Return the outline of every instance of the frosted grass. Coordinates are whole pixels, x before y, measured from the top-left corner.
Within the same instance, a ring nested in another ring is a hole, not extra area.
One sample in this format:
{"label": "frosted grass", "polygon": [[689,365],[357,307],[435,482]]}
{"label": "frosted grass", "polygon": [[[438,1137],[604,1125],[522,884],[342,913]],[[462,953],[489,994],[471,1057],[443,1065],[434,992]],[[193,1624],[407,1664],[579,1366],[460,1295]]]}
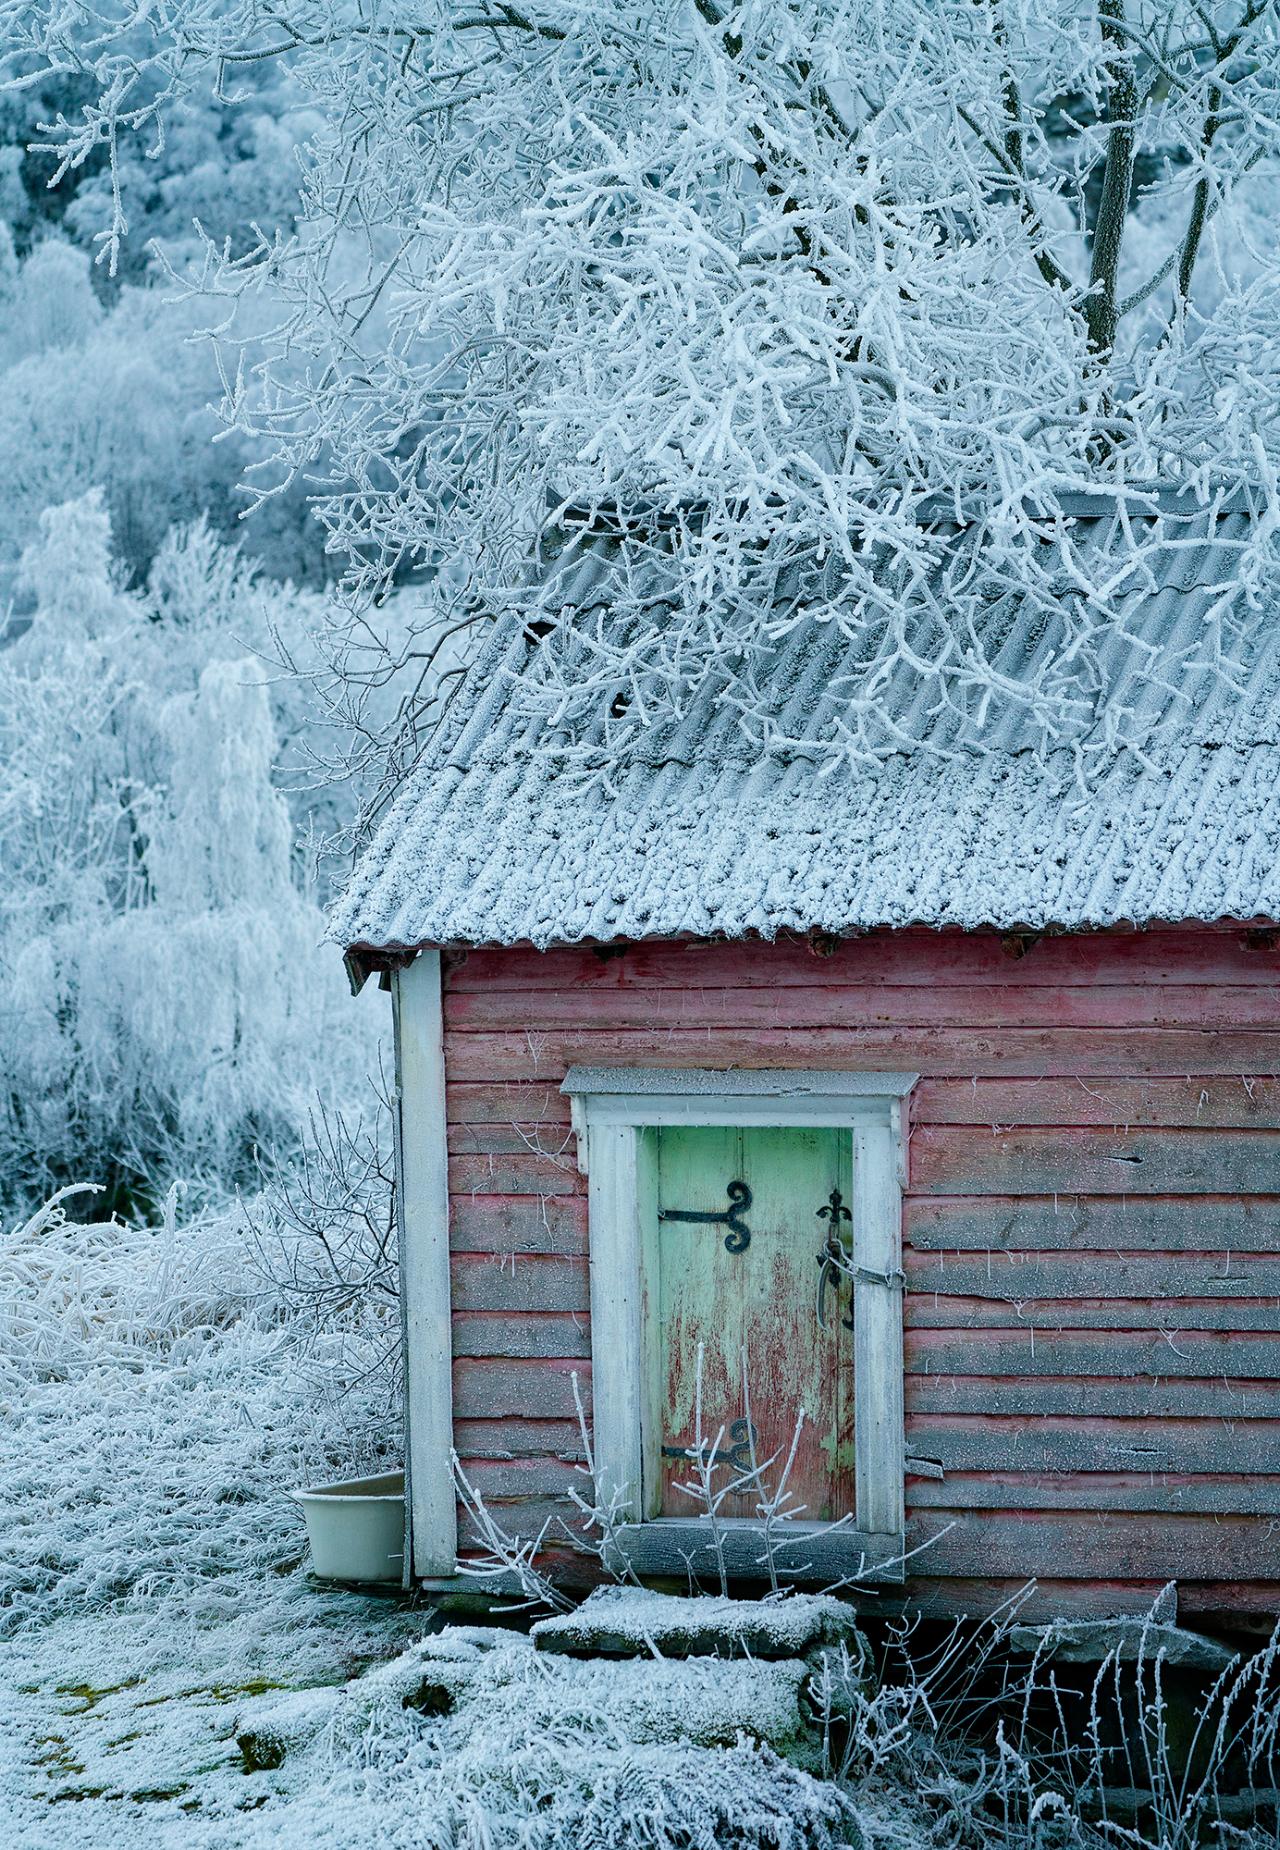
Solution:
{"label": "frosted grass", "polygon": [[[827,1850],[856,1828],[848,1800],[737,1729],[735,1712],[776,1738],[794,1707],[798,1664],[774,1670],[775,1692],[743,1664],[601,1666],[547,1661],[521,1637],[490,1632],[492,1663],[454,1716],[426,1720],[401,1699],[418,1657],[337,1688],[432,1629],[430,1616],[397,1603],[317,1590],[305,1576],[300,1516],[287,1491],[305,1479],[383,1465],[397,1438],[383,1416],[388,1307],[358,1294],[319,1325],[298,1285],[310,1260],[301,1247],[282,1290],[261,1267],[263,1219],[231,1210],[182,1218],[174,1190],[158,1228],[72,1222],[64,1197],[0,1238],[0,1488],[8,1522],[1,1585],[0,1807],[5,1850],[70,1850],[79,1845],[204,1847],[414,1845],[496,1850],[586,1844]],[[298,1733],[280,1768],[246,1773],[235,1736],[263,1710],[284,1702]],[[734,1678],[735,1709],[715,1700],[719,1673]]]}

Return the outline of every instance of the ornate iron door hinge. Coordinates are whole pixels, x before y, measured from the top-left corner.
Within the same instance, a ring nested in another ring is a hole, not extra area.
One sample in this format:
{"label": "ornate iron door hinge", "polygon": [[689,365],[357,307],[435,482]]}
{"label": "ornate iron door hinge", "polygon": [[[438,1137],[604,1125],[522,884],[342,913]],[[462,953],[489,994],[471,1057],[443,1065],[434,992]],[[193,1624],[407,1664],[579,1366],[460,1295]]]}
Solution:
{"label": "ornate iron door hinge", "polygon": [[725,1249],[737,1255],[747,1249],[752,1235],[742,1218],[753,1202],[752,1191],[744,1181],[734,1180],[727,1185],[727,1195],[731,1206],[724,1212],[705,1212],[671,1209],[660,1210],[658,1218],[666,1221],[727,1226],[730,1230],[724,1241]]}
{"label": "ornate iron door hinge", "polygon": [[817,1217],[830,1221],[829,1234],[838,1236],[839,1222],[851,1222],[851,1211],[844,1205],[842,1195],[838,1188],[833,1188],[826,1205],[817,1210]]}

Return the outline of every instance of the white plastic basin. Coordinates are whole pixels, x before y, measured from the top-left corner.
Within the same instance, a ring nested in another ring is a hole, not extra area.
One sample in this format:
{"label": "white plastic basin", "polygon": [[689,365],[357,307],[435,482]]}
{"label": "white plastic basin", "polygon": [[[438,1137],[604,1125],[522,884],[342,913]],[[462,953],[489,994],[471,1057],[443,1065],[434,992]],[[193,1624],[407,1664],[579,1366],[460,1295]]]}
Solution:
{"label": "white plastic basin", "polygon": [[402,1578],[405,1524],[403,1472],[311,1487],[291,1493],[303,1507],[315,1574],[321,1577],[354,1582],[400,1582]]}

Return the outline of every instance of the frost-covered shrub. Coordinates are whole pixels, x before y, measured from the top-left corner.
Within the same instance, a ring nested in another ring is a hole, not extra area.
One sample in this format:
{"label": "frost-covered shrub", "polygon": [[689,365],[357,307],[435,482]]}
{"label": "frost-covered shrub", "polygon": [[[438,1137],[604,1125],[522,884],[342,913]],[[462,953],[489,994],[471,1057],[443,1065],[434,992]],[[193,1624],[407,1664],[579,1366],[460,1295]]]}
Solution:
{"label": "frost-covered shrub", "polygon": [[5,1513],[5,1545],[0,1570],[0,1632],[122,1603],[144,1609],[172,1599],[169,1624],[197,1625],[247,1601],[244,1585],[298,1565],[303,1549],[301,1518],[287,1490],[309,1480],[388,1466],[397,1457],[398,1425],[366,1403],[366,1376],[387,1343],[389,1312],[367,1301],[353,1302],[323,1331],[301,1327],[256,1263],[255,1239],[238,1209],[190,1214],[176,1189],[154,1227],[66,1218],[78,1201],[54,1202],[0,1233],[0,1489]]}
{"label": "frost-covered shrub", "polygon": [[877,1683],[869,1685],[854,1662],[843,1676],[838,1656],[830,1654],[813,1691],[823,1720],[826,1773],[856,1790],[879,1816],[899,1791],[921,1794],[946,1842],[980,1842],[1001,1850],[1029,1850],[1032,1846],[1127,1844],[1134,1850],[1195,1850],[1208,1841],[1230,1841],[1244,1850],[1272,1850],[1280,1772],[1280,1627],[1256,1653],[1230,1654],[1196,1686],[1179,1679],[1177,1649],[1158,1602],[1147,1617],[1116,1626],[1116,1642],[1099,1663],[1074,1671],[1054,1663],[1054,1639],[1073,1627],[1048,1627],[1042,1645],[1030,1650],[1013,1622],[1029,1588],[982,1623],[957,1623],[939,1639],[914,1619],[889,1625]]}
{"label": "frost-covered shrub", "polygon": [[363,1319],[348,1358],[350,1375],[364,1380],[368,1447],[376,1449],[380,1433],[399,1422],[402,1359],[391,1120],[381,1097],[377,1109],[350,1116],[339,1108],[317,1109],[290,1159],[276,1163],[261,1197],[246,1204],[245,1213],[255,1241],[255,1259],[279,1297],[301,1342],[315,1337],[317,1384],[322,1393],[335,1342],[341,1345],[356,1313],[378,1322],[384,1333],[383,1346],[371,1354]]}
{"label": "frost-covered shrub", "polygon": [[9,316],[4,331],[4,350],[9,356],[65,350],[82,345],[100,324],[103,311],[92,287],[88,263],[80,252],[62,238],[49,238],[34,249],[14,279]]}
{"label": "frost-covered shrub", "polygon": [[[153,1203],[172,1176],[206,1179],[218,1189],[253,1179],[261,1155],[295,1146],[316,1095],[352,1099],[377,1057],[362,1013],[352,1005],[293,842],[298,820],[274,782],[281,753],[279,721],[293,727],[295,748],[305,727],[292,690],[274,709],[263,661],[244,655],[246,641],[268,645],[272,621],[304,632],[307,600],[282,592],[269,599],[203,529],[167,544],[154,592],[144,597],[121,591],[111,568],[108,519],[97,496],[45,514],[39,541],[24,553],[23,577],[36,603],[30,627],[0,654],[0,850],[7,876],[0,902],[0,1192],[28,1200],[85,1175],[103,1184],[107,1207]],[[204,562],[212,589],[201,609],[191,567]]]}

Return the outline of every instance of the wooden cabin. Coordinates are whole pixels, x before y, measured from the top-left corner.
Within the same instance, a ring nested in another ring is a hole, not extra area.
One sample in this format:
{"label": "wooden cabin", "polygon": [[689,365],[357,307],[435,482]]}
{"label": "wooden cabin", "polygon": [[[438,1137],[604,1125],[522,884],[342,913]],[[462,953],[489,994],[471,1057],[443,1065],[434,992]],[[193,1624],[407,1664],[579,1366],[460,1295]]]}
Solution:
{"label": "wooden cabin", "polygon": [[[575,1376],[591,1420],[597,1471],[623,1500],[626,1548],[642,1575],[680,1576],[706,1540],[681,1486],[702,1433],[728,1464],[785,1450],[805,1409],[792,1475],[797,1579],[879,1575],[882,1598],[936,1614],[987,1612],[1032,1578],[1044,1615],[1140,1611],[1172,1580],[1185,1618],[1280,1612],[1280,620],[1265,602],[1235,612],[1231,677],[1196,668],[1196,641],[1247,516],[1220,516],[1126,606],[1136,659],[1125,703],[1155,702],[1142,753],[1105,753],[1082,793],[1075,749],[1045,750],[1006,718],[982,751],[951,757],[905,746],[878,766],[821,775],[805,751],[755,745],[712,688],[685,715],[638,738],[608,781],[583,779],[581,755],[546,750],[550,725],[512,697],[512,673],[535,674],[542,638],[515,621],[497,624],[356,874],[335,921],[355,977],[386,972],[396,1011],[412,1574],[446,1586],[475,1540],[456,1508],[450,1451],[511,1533],[534,1534],[581,1482]],[[778,737],[816,736],[839,679],[843,638],[828,624],[785,637],[760,682],[777,688]],[[750,1498],[726,1507],[733,1571],[759,1574],[759,1535]],[[1079,533],[1107,544],[1106,508],[1081,507]]]}

